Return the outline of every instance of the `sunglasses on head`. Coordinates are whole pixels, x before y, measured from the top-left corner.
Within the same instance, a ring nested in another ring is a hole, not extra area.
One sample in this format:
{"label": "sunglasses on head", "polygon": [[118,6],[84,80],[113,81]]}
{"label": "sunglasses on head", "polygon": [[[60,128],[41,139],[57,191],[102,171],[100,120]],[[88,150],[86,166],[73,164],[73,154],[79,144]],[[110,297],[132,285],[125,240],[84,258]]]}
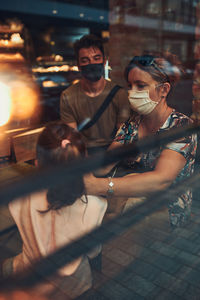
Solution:
{"label": "sunglasses on head", "polygon": [[152,66],[153,67],[162,74],[165,78],[165,82],[170,82],[168,75],[160,68],[158,66],[156,62],[155,61],[155,57],[151,55],[144,55],[142,56],[136,56],[132,59],[131,64],[133,64],[140,65],[144,67],[148,67]]}

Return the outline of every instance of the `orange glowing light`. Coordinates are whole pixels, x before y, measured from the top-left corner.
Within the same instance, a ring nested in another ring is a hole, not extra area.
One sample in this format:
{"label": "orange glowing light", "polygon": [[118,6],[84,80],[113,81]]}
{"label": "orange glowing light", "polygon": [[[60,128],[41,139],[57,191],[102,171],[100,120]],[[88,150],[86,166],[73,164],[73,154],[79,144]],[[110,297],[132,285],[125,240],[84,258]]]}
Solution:
{"label": "orange glowing light", "polygon": [[33,86],[27,84],[27,82],[19,81],[21,80],[17,80],[12,83],[11,93],[12,103],[12,112],[13,116],[17,119],[23,119],[28,118],[32,116],[35,110],[38,100],[38,95],[37,91],[33,88]]}
{"label": "orange glowing light", "polygon": [[73,85],[79,82],[79,79],[75,79],[72,83]]}
{"label": "orange glowing light", "polygon": [[11,36],[11,42],[14,43],[19,44],[17,43],[22,44],[24,43],[24,41],[21,37],[19,33],[13,33]]}
{"label": "orange glowing light", "polygon": [[70,70],[75,71],[79,71],[78,67],[76,66],[72,66],[70,69]]}
{"label": "orange glowing light", "polygon": [[38,67],[32,68],[32,71],[35,73],[41,73],[62,72],[66,72],[70,70],[78,70],[78,68],[76,67],[71,67],[68,65],[63,65],[61,66],[53,66],[46,68],[42,67]]}
{"label": "orange glowing light", "polygon": [[0,83],[0,92],[1,96],[0,105],[0,126],[4,125],[9,121],[11,109],[11,97],[10,88],[5,84],[1,82]]}

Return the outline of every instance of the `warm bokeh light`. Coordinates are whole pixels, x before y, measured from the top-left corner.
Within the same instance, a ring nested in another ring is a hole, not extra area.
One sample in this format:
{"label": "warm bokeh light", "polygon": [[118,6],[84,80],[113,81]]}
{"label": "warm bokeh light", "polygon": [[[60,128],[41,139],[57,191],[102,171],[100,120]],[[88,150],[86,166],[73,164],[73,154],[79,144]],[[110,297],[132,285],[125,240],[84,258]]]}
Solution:
{"label": "warm bokeh light", "polygon": [[75,79],[72,83],[73,85],[79,82],[79,79]]}
{"label": "warm bokeh light", "polygon": [[34,81],[32,75],[30,71],[24,64],[20,63],[13,64],[5,63],[0,63],[0,92],[1,96],[0,107],[0,127],[6,124],[6,128],[9,129],[13,127],[17,128],[17,127],[29,125],[33,122],[38,122],[39,120],[41,111],[39,103],[39,91],[38,87]]}
{"label": "warm bokeh light", "polygon": [[9,87],[5,84],[1,82],[0,83],[0,92],[1,96],[0,105],[0,126],[5,125],[9,120],[11,112],[11,92]]}
{"label": "warm bokeh light", "polygon": [[0,46],[4,48],[4,47],[9,48],[15,47],[17,46],[18,48],[23,47],[24,41],[21,37],[19,33],[14,33],[12,34],[10,39],[0,39]]}
{"label": "warm bokeh light", "polygon": [[24,41],[21,37],[19,33],[14,33],[11,35],[11,39],[10,39],[12,43],[20,44],[24,44]]}
{"label": "warm bokeh light", "polygon": [[75,71],[77,71],[78,73],[79,70],[77,66],[72,66],[70,69],[70,70]]}
{"label": "warm bokeh light", "polygon": [[30,85],[27,84],[29,83],[21,80],[16,80],[12,82],[11,87],[12,108],[12,116],[16,119],[23,119],[28,118],[32,116],[35,110],[36,104],[37,106],[38,96],[37,91]]}
{"label": "warm bokeh light", "polygon": [[78,67],[76,66],[63,65],[61,66],[52,66],[47,68],[43,67],[36,67],[32,68],[33,73],[46,73],[63,72],[74,71],[78,71]]}
{"label": "warm bokeh light", "polygon": [[13,62],[19,62],[23,63],[25,60],[21,53],[17,52],[18,53],[0,53],[0,62],[3,61],[12,63]]}

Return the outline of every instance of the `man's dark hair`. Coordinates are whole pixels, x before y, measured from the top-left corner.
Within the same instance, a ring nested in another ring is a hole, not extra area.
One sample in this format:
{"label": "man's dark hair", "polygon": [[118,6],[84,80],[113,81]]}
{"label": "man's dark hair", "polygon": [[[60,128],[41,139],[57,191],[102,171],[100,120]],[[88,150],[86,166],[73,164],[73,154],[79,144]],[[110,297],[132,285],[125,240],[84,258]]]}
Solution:
{"label": "man's dark hair", "polygon": [[79,57],[79,50],[83,48],[88,48],[93,47],[98,48],[102,53],[104,58],[104,49],[102,39],[92,34],[88,34],[90,35],[84,35],[81,39],[76,41],[74,45],[74,48],[75,56],[78,63]]}

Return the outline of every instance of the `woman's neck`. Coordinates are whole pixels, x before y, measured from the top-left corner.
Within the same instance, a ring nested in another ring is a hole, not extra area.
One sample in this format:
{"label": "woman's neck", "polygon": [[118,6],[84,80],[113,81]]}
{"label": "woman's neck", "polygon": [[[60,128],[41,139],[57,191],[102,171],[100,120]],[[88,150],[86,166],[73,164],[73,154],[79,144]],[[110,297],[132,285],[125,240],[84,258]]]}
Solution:
{"label": "woman's neck", "polygon": [[155,134],[165,122],[173,110],[174,109],[170,108],[165,102],[163,103],[159,103],[152,113],[151,113],[148,115],[143,116],[139,127],[139,132],[140,138],[151,134]]}
{"label": "woman's neck", "polygon": [[106,80],[102,77],[101,79],[96,82],[92,82],[87,80],[88,79],[82,78],[80,82],[81,82],[81,87],[85,94],[91,97],[95,97],[101,94],[104,89],[106,84]]}

